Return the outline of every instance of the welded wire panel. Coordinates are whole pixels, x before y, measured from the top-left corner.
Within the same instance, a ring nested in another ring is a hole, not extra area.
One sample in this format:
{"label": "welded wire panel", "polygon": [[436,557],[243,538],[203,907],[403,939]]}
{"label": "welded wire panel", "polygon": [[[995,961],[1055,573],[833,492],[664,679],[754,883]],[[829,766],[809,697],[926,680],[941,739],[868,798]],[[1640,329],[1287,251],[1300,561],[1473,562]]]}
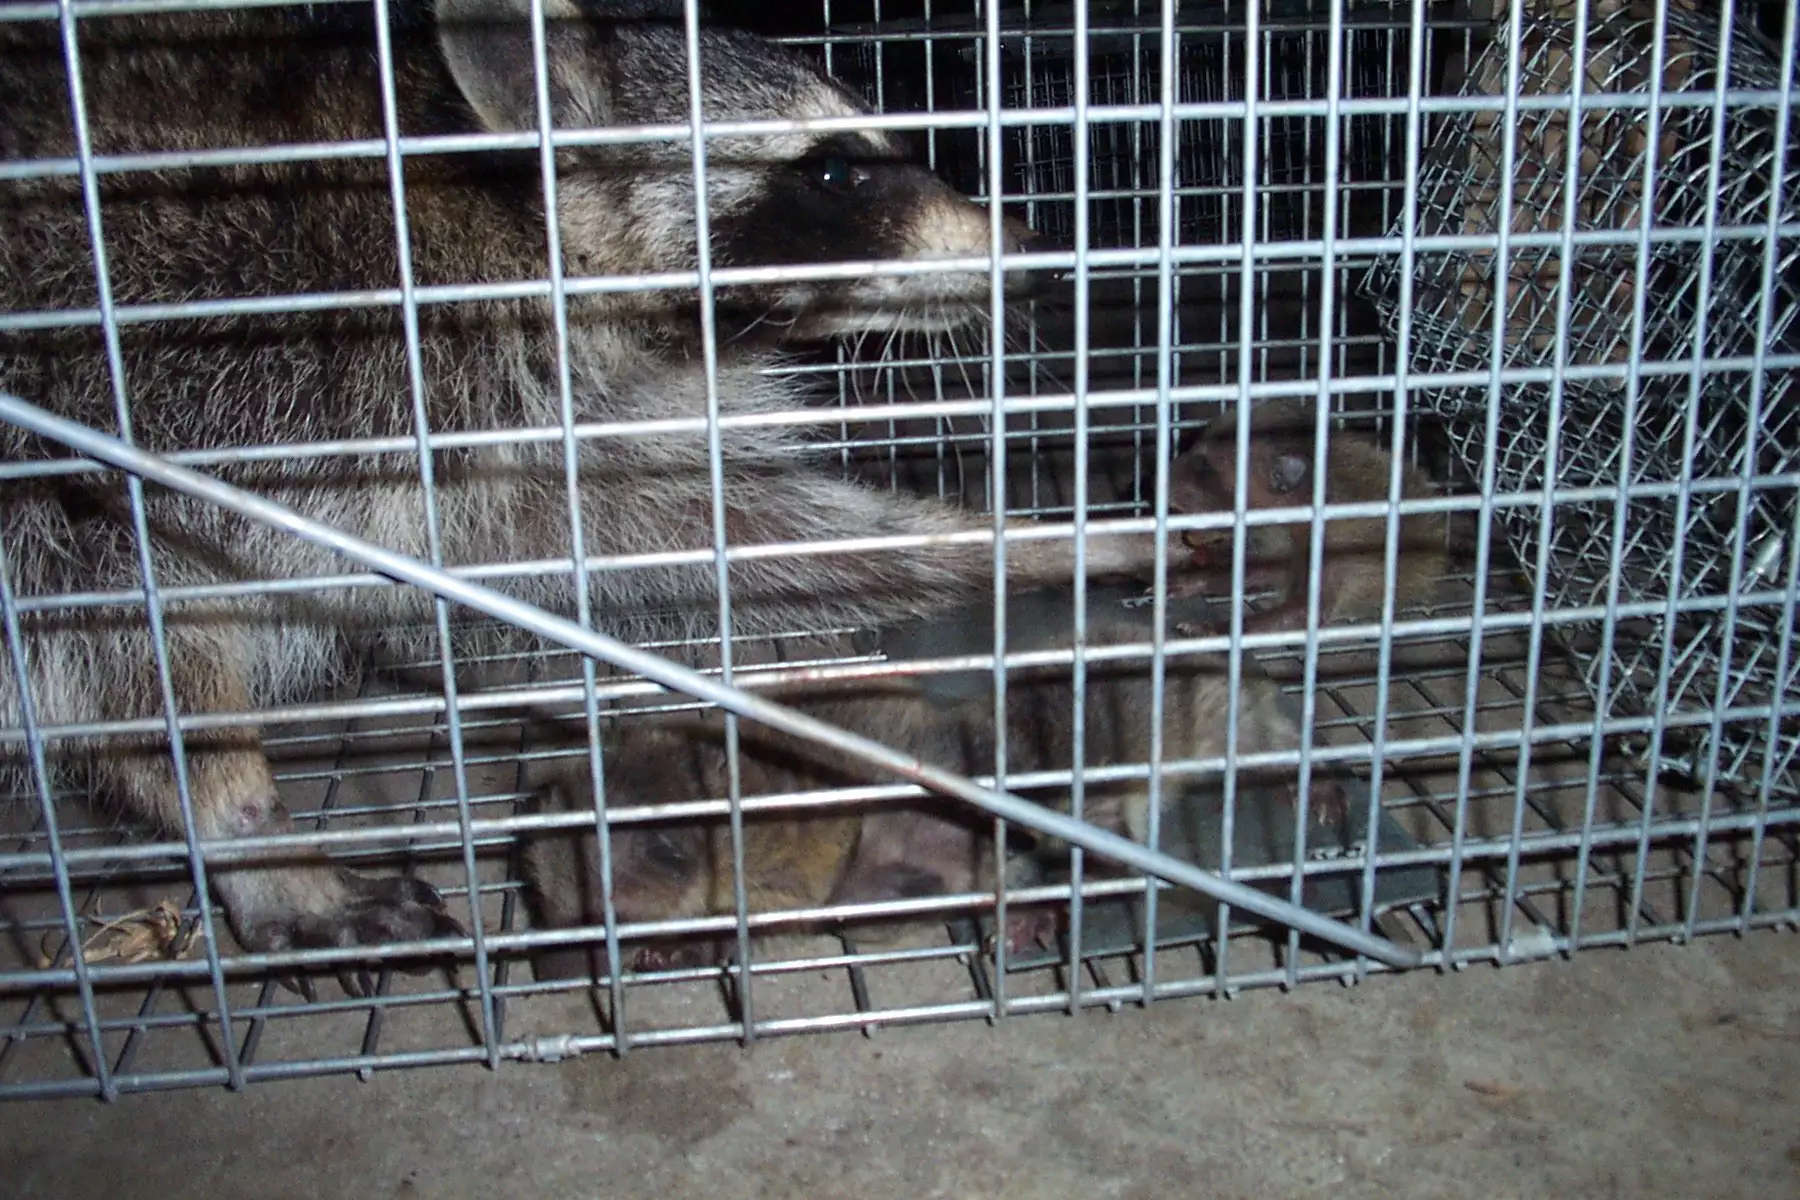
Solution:
{"label": "welded wire panel", "polygon": [[[764,240],[741,239],[746,160],[785,155],[832,187],[867,169],[858,143],[793,148],[821,112],[774,112],[775,125],[696,131],[684,29],[662,121],[625,129],[546,117],[531,77],[512,132],[477,131],[484,92],[449,110],[412,108],[446,69],[424,7],[339,5],[365,91],[359,120],[308,138],[159,136],[70,88],[66,148],[27,156],[0,133],[0,263],[20,275],[64,238],[84,255],[53,301],[0,294],[0,351],[48,335],[68,351],[0,385],[50,403],[73,371],[92,384],[92,422],[118,432],[140,427],[179,364],[205,364],[225,399],[247,379],[218,348],[250,333],[294,369],[256,377],[312,387],[317,348],[369,338],[392,402],[360,425],[259,442],[243,408],[142,433],[153,449],[256,489],[302,468],[323,495],[380,487],[423,498],[372,538],[739,684],[824,677],[870,688],[904,670],[855,606],[765,621],[728,563],[798,563],[811,527],[758,538],[742,456],[887,498],[936,497],[972,524],[1133,520],[1162,532],[1171,571],[1190,556],[1168,462],[1244,399],[1323,402],[1333,438],[1377,440],[1427,475],[1450,552],[1441,571],[1359,632],[1327,627],[1244,653],[1313,728],[1301,761],[1350,775],[1348,811],[1300,814],[1239,787],[1208,844],[1233,846],[1232,878],[1283,899],[1330,881],[1334,919],[1443,964],[1525,961],[1588,948],[1792,923],[1800,909],[1800,739],[1792,680],[1797,521],[1792,348],[1791,17],[1757,18],[1610,4],[1490,13],[1457,5],[1272,1],[1259,5],[832,3],[827,6],[715,6],[825,66],[873,111],[825,118],[829,137],[908,131],[938,177],[1034,228],[1055,260],[1026,299],[987,254],[1024,252],[979,209],[964,265],[906,263],[892,245],[841,263],[783,239],[794,203],[756,210]],[[907,789],[834,780],[767,798],[739,766],[644,810],[595,748],[708,706],[346,565],[232,575],[133,540],[162,495],[17,440],[0,470],[0,506],[56,494],[85,539],[118,538],[117,573],[23,578],[14,544],[1,572],[11,680],[34,669],[19,630],[52,622],[132,621],[159,654],[132,712],[13,713],[0,738],[23,765],[0,808],[0,1097],[97,1094],[441,1063],[545,1062],[680,1043],[1024,1015],[1364,976],[1382,964],[1081,858],[1082,905],[1160,915],[1168,936],[1073,949],[1070,925],[998,963],[993,892],[880,900],[849,921],[760,923],[741,823],[723,840],[722,903],[556,929],[530,891],[526,853],[550,829],[594,829],[593,812],[545,812],[547,779],[604,783],[615,869],[629,831],[757,811],[801,824],[891,808]],[[107,751],[168,756],[172,724],[199,785],[220,730],[254,731],[292,828],[273,838],[375,879],[425,881],[464,928],[451,954],[304,948],[251,955],[206,884],[229,865],[190,817],[155,829],[80,772],[31,769],[79,736]],[[403,594],[400,620],[344,638],[351,668],[297,697],[187,696],[184,613],[268,613]],[[331,231],[242,220],[192,232],[205,286],[125,269],[158,232],[119,203],[139,189],[168,220],[220,191],[275,197],[349,178],[371,199],[334,278],[289,276]],[[582,243],[587,162],[626,146],[662,189],[639,223],[680,207],[711,242],[669,268]],[[874,322],[812,339],[779,301],[741,307],[746,288],[975,276],[940,327]],[[583,495],[599,462],[627,489],[655,482],[649,460],[616,455],[662,438],[691,438],[693,538],[625,550]],[[154,32],[162,5],[95,5],[11,5],[0,16],[92,84],[122,31]],[[450,537],[477,504],[457,486],[470,461],[515,462],[535,500],[492,546]],[[595,364],[621,310],[670,352],[642,368],[652,402],[594,413]],[[529,359],[531,385],[474,422],[455,415],[465,337]],[[1056,636],[1020,605],[995,646],[992,578],[934,619],[1000,651]],[[719,584],[695,606],[608,610],[608,580],[688,568]],[[506,183],[506,237],[446,238],[439,188]],[[1071,856],[1013,856],[1007,910],[1069,911]],[[637,957],[702,925],[749,966]],[[539,977],[542,951],[577,944],[594,950],[592,978]],[[848,539],[853,556],[930,554],[936,533],[883,551],[883,532]],[[1254,822],[1286,823],[1278,854],[1239,853]],[[188,32],[237,19],[226,5],[193,5]],[[520,61],[557,53],[557,11]],[[1184,628],[1168,594],[1164,643],[1220,630]],[[524,349],[494,331],[495,314],[534,329]],[[1405,836],[1369,857],[1366,832],[1387,823]],[[52,225],[22,219],[48,195],[61,205]],[[1247,584],[1248,615],[1280,599]]]}
{"label": "welded wire panel", "polygon": [[[324,995],[310,1004],[265,982],[247,982],[231,992],[250,1077],[480,1056],[473,1002],[484,987],[503,1000],[507,1054],[529,1058],[609,1045],[605,1003],[583,986],[534,984],[523,952],[501,952],[490,977],[388,975],[374,1002]],[[981,1016],[990,984],[973,941],[927,923],[891,941],[780,938],[756,959],[769,970],[758,1017],[773,1031],[860,1027],[874,1023]],[[1579,913],[1581,936],[1603,942],[1622,936],[1631,903],[1635,842],[1615,836],[1641,813],[1640,773],[1623,764],[1604,772],[1598,818],[1612,836],[1593,840],[1584,888],[1575,887],[1587,767],[1583,747],[1565,742],[1538,747],[1524,863],[1509,893],[1526,920],[1512,950],[1529,956],[1544,952],[1533,937],[1567,935]],[[328,755],[319,755],[324,727],[280,732],[271,742],[298,821],[323,829],[429,820],[454,802],[442,723],[363,720],[340,732]],[[1410,652],[1389,737],[1440,746],[1389,766],[1386,803],[1444,869],[1458,806],[1455,763],[1463,672],[1454,641],[1431,639]],[[102,1024],[117,1073],[144,1085],[222,1077],[210,995],[190,984],[122,981],[101,988]],[[1457,949],[1472,959],[1495,955],[1498,914],[1508,906],[1504,859],[1513,805],[1511,753],[1485,751],[1465,797],[1466,865],[1457,898]],[[74,1035],[68,992],[39,987],[11,996],[4,1082],[21,1090],[82,1083],[92,1072]],[[647,1044],[734,1036],[732,994],[711,971],[689,970],[642,977],[628,990],[632,1036]],[[479,719],[468,728],[471,800],[483,818],[519,812],[530,771],[579,753],[566,739]],[[100,861],[80,872],[85,936],[97,934],[101,921],[170,900],[191,915],[192,892],[181,873]],[[1367,658],[1340,653],[1322,663],[1321,729],[1332,742],[1367,746],[1373,678]],[[1642,935],[1679,930],[1691,862],[1680,834],[1658,833],[1643,868]],[[22,872],[8,876],[8,944],[22,951],[12,970],[67,958],[43,884]],[[484,913],[497,933],[528,927],[511,836],[480,837]],[[1699,897],[1706,920],[1730,920],[1740,909],[1749,865],[1747,827],[1712,843]],[[1478,725],[1485,730],[1518,729],[1522,658],[1496,639],[1484,667]],[[1779,912],[1796,904],[1793,830],[1777,825],[1762,847],[1758,908]],[[1169,996],[1211,991],[1209,946],[1199,939],[1158,951],[1158,986]],[[1282,979],[1285,965],[1262,935],[1246,928],[1235,940],[1233,976],[1251,984]],[[1090,962],[1084,990],[1091,1001],[1130,999],[1139,967],[1117,959]],[[458,846],[454,836],[419,840],[409,859],[453,894]],[[1060,972],[1035,970],[1011,982],[1009,994],[1025,1010],[1057,1006],[1065,984]],[[1539,699],[1559,722],[1583,715],[1585,696],[1573,676],[1560,672]],[[1430,903],[1391,918],[1422,943],[1441,935],[1447,910]],[[77,845],[115,845],[126,831],[90,820],[71,831]],[[1694,810],[1694,797],[1665,792],[1659,821],[1674,830]],[[1347,964],[1310,952],[1296,965],[1312,975],[1341,973]],[[8,849],[41,846],[41,836],[21,828]]]}
{"label": "welded wire panel", "polygon": [[[1445,418],[1454,453],[1477,475],[1491,454],[1496,487],[1508,491],[1632,488],[1628,500],[1571,498],[1558,502],[1549,534],[1546,587],[1553,608],[1643,607],[1603,637],[1598,620],[1556,627],[1583,662],[1588,687],[1608,712],[1708,714],[1717,706],[1765,705],[1789,692],[1777,661],[1786,618],[1780,601],[1738,607],[1727,632],[1722,603],[1735,592],[1777,596],[1793,551],[1795,455],[1800,443],[1790,367],[1764,365],[1769,354],[1791,354],[1796,302],[1790,224],[1800,195],[1786,169],[1777,111],[1762,104],[1711,101],[1717,91],[1781,88],[1780,52],[1742,22],[1723,46],[1715,20],[1680,7],[1605,6],[1581,29],[1569,13],[1528,8],[1516,30],[1504,25],[1468,70],[1460,96],[1499,102],[1516,76],[1519,109],[1493,107],[1435,118],[1420,182],[1417,235],[1521,235],[1503,260],[1496,245],[1416,255],[1410,305],[1412,369],[1423,372],[1554,366],[1560,378],[1424,390],[1421,397]],[[1768,723],[1753,719],[1687,739],[1727,777],[1754,788],[1768,749],[1785,776],[1796,746],[1789,731],[1763,746]],[[1534,506],[1506,510],[1508,538],[1526,562],[1534,560],[1541,522]],[[1370,274],[1370,289],[1392,330],[1399,322],[1396,256]],[[1700,611],[1662,612],[1670,597],[1712,602]],[[1680,660],[1664,684],[1658,672],[1670,653]]]}

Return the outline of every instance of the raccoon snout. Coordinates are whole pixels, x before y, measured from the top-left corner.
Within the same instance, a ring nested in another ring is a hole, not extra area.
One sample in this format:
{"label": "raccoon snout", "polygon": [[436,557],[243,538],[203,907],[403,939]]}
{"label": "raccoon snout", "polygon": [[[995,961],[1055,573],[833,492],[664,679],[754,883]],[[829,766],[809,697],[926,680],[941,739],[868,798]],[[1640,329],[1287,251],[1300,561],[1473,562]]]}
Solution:
{"label": "raccoon snout", "polygon": [[1024,254],[1049,252],[1058,248],[1052,240],[1040,234],[1022,221],[1009,216],[1002,221],[1002,248],[1006,254]]}
{"label": "raccoon snout", "polygon": [[[1007,272],[1006,291],[1008,296],[1015,299],[1027,299],[1043,295],[1052,283],[1069,278],[1069,273],[1064,271],[1027,270],[1015,267]],[[1006,254],[1028,254],[1050,252],[1059,248],[1052,240],[1043,236],[1022,222],[1008,217],[1003,224],[1003,249]]]}

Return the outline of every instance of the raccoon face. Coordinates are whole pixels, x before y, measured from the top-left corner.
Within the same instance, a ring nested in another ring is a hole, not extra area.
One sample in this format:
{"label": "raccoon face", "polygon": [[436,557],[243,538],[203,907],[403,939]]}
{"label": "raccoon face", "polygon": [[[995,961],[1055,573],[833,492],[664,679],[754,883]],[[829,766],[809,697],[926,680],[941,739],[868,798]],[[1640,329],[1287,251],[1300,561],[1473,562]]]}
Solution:
{"label": "raccoon face", "polygon": [[694,825],[682,826],[614,826],[610,831],[615,909],[621,921],[657,920],[701,911],[711,863],[705,829]]}
{"label": "raccoon face", "polygon": [[[1171,505],[1177,512],[1200,513],[1224,511],[1234,508],[1237,476],[1236,426],[1222,421],[1208,430],[1203,439],[1171,464]],[[1274,433],[1253,425],[1245,478],[1247,507],[1251,509],[1291,506],[1309,502],[1312,461],[1309,442],[1278,429]],[[1252,526],[1247,534],[1252,560],[1282,556],[1288,551],[1290,534],[1285,526]],[[1182,538],[1192,549],[1217,550],[1230,545],[1233,535],[1231,529],[1187,530]]]}
{"label": "raccoon face", "polygon": [[[871,260],[918,260],[985,256],[991,247],[988,210],[963,198],[910,158],[904,144],[879,131],[818,137],[795,158],[759,168],[746,182],[744,202],[723,208],[712,227],[714,263],[738,266]],[[793,322],[800,335],[829,335],[875,330],[937,330],[964,324],[990,300],[987,272],[958,272],[737,286],[719,290],[721,302]],[[1039,248],[1041,243],[1025,225],[1009,218],[1002,222],[1001,249],[1008,254]],[[1009,294],[1017,298],[1026,292],[1025,280],[1015,270],[1004,281]]]}
{"label": "raccoon face", "polygon": [[[710,136],[706,145],[711,262],[718,268],[982,257],[990,251],[989,213],[910,160],[904,141],[884,131]],[[585,148],[566,153],[559,168],[559,219],[569,271],[597,275],[692,271],[698,259],[691,145],[684,139]],[[547,21],[547,57],[554,124],[559,128],[686,124],[690,113],[685,29],[677,23]],[[976,271],[725,285],[714,292],[721,308],[797,336],[821,337],[875,330],[940,330],[965,324],[989,302],[989,273]],[[701,31],[702,111],[709,122],[855,116],[869,110],[805,58],[748,34],[726,30]],[[529,26],[518,20],[476,26],[454,22],[456,2],[445,0],[440,41],[451,75],[481,124],[490,131],[536,130],[537,116]],[[1032,246],[1031,230],[1010,219],[1003,226],[1002,251],[1015,252]],[[654,305],[691,304],[691,296],[649,294]],[[1007,282],[1015,292],[1023,282],[1016,271]]]}

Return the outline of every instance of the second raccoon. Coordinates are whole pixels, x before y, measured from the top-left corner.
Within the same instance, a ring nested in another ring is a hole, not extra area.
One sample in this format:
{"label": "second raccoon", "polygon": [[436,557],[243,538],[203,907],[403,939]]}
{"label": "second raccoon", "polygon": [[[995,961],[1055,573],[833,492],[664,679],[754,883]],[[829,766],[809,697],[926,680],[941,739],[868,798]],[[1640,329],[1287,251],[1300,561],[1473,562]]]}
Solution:
{"label": "second raccoon", "polygon": [[[1251,412],[1245,491],[1248,510],[1303,506],[1312,502],[1315,455],[1315,410],[1305,403],[1277,400],[1258,404]],[[1320,593],[1320,624],[1378,622],[1386,593],[1386,516],[1368,518],[1329,518],[1324,525]],[[1310,520],[1295,524],[1251,526],[1247,532],[1245,585],[1251,588],[1274,586],[1282,597],[1274,607],[1244,616],[1246,633],[1301,628],[1306,621],[1312,529]],[[1232,511],[1235,494],[1237,413],[1230,408],[1206,428],[1201,441],[1171,464],[1171,504],[1183,513]],[[1440,515],[1414,513],[1400,517],[1394,589],[1395,611],[1431,599],[1448,567],[1446,524]],[[1333,430],[1329,436],[1325,464],[1325,502],[1332,504],[1388,501],[1392,456],[1373,441],[1350,431]],[[1180,586],[1183,593],[1218,588],[1218,575],[1229,575],[1233,532],[1227,528],[1186,534],[1195,563],[1207,572]],[[1415,466],[1402,464],[1401,498],[1412,499],[1437,494],[1429,478]]]}
{"label": "second raccoon", "polygon": [[[744,886],[751,913],[967,892],[994,887],[991,820],[957,801],[933,797],[877,809],[833,809],[831,815],[745,815]],[[618,824],[610,827],[614,907],[621,923],[735,913],[733,851],[728,824],[722,820]],[[784,703],[963,775],[992,775],[995,743],[991,701],[938,703],[917,686],[900,681],[853,693],[808,689],[776,694]],[[628,723],[604,741],[603,760],[609,809],[724,797],[727,766],[722,719]],[[1149,660],[1090,662],[1085,693],[1085,766],[1136,765],[1149,761],[1154,694]],[[1011,774],[1069,769],[1074,729],[1074,686],[1068,666],[1024,669],[1009,674],[1007,766]],[[743,796],[782,794],[895,781],[843,753],[746,722],[740,724]],[[524,867],[542,922],[555,929],[602,922],[597,839],[586,832],[546,834],[528,840]],[[1170,661],[1165,676],[1163,761],[1223,756],[1230,693],[1224,660],[1208,657]],[[1272,681],[1247,664],[1239,697],[1239,753],[1297,749],[1302,733]],[[1148,824],[1148,788],[1143,781],[1088,785],[1083,817],[1142,840]],[[586,770],[552,781],[538,793],[541,808],[568,812],[593,808]],[[646,948],[636,959],[640,968],[719,959],[726,948],[714,941]],[[1047,933],[1040,912],[1014,910],[1006,934],[1010,949],[1022,949]],[[540,971],[563,977],[581,974],[579,951],[539,956]],[[1140,628],[1123,625],[1097,629],[1090,643],[1118,645],[1144,639]],[[1314,800],[1337,784],[1320,776],[1314,782]],[[1278,784],[1294,767],[1266,769]],[[1180,776],[1165,783],[1165,794],[1179,794]],[[1066,806],[1066,788],[1044,800]]]}

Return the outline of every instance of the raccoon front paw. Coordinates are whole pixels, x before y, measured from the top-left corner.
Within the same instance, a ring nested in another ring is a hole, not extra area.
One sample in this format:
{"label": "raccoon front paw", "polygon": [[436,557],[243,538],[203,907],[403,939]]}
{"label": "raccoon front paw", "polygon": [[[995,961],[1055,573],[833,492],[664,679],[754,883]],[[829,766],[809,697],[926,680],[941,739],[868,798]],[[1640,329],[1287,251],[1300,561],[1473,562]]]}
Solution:
{"label": "raccoon front paw", "polygon": [[[1061,927],[1057,910],[1047,906],[1038,905],[1033,907],[1009,909],[1004,931],[1005,952],[1009,958],[1042,948],[1054,948]],[[985,948],[992,955],[997,948],[998,939],[990,934]]]}
{"label": "raccoon front paw", "polygon": [[640,948],[632,961],[634,971],[645,972],[679,970],[720,965],[727,958],[728,948],[726,944],[706,939],[690,939],[673,941],[653,942]]}
{"label": "raccoon front paw", "polygon": [[[437,890],[421,880],[402,877],[368,878],[345,870],[328,869],[317,871],[268,873],[291,877],[252,891],[246,904],[243,887],[233,915],[239,941],[252,952],[363,946],[464,935],[464,928],[448,912]],[[360,997],[374,994],[374,983],[367,967],[341,963],[334,968],[347,994]],[[310,981],[303,974],[281,978],[280,983],[312,1000],[316,997]],[[431,964],[396,966],[407,973],[424,973]]]}
{"label": "raccoon front paw", "polygon": [[1101,582],[1141,582],[1150,578],[1156,561],[1156,542],[1153,534],[1091,534],[1088,542],[1085,566],[1087,578]]}

